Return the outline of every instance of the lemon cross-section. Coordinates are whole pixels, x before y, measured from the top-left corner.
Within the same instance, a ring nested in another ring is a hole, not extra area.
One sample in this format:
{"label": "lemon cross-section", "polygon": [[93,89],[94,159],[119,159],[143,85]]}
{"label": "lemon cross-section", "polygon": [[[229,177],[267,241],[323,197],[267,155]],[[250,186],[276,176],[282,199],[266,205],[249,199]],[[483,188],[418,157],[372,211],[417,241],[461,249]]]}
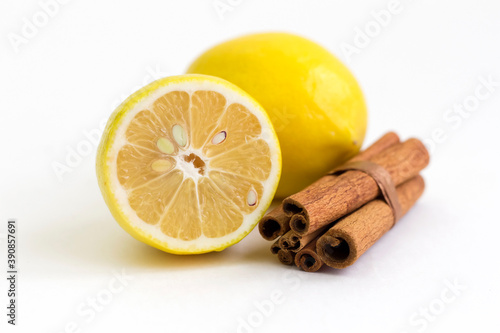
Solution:
{"label": "lemon cross-section", "polygon": [[111,213],[123,228],[139,240],[168,252],[183,254],[200,253],[221,250],[237,242],[250,232],[268,207],[276,191],[281,169],[281,155],[276,135],[267,115],[260,105],[241,89],[221,79],[200,75],[186,75],[158,80],[130,96],[111,116],[100,144],[97,159],[97,171],[100,188]]}

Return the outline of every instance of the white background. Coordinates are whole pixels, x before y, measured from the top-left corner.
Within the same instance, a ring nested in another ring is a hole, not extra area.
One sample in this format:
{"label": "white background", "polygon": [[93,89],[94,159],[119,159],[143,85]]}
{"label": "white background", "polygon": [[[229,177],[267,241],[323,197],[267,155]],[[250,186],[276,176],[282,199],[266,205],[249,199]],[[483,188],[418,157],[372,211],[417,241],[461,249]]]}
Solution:
{"label": "white background", "polygon": [[[500,297],[499,233],[500,97],[500,2],[493,0],[456,1],[401,0],[400,9],[379,32],[372,13],[387,8],[389,1],[260,1],[221,0],[232,9],[218,14],[213,1],[71,1],[61,5],[46,22],[39,1],[2,0],[0,7],[0,155],[1,269],[5,271],[5,224],[8,217],[19,219],[19,290],[18,327],[6,325],[7,283],[1,272],[0,295],[0,332],[63,332],[75,322],[79,332],[236,332],[243,321],[254,326],[241,327],[240,332],[335,332],[442,332],[499,331]],[[353,266],[343,270],[325,269],[313,275],[280,264],[268,251],[269,243],[261,239],[256,230],[235,246],[220,253],[186,257],[163,253],[134,240],[114,222],[99,192],[94,169],[95,145],[59,179],[53,167],[55,163],[65,164],[70,151],[89,144],[84,133],[99,131],[101,121],[106,119],[118,102],[142,85],[162,76],[181,74],[200,52],[219,42],[246,33],[272,30],[298,33],[319,42],[348,64],[362,85],[369,106],[370,118],[367,143],[394,128],[404,139],[413,135],[426,140],[432,150],[432,164],[424,173],[428,188],[416,207]],[[132,278],[93,316],[89,312],[91,299],[98,296],[105,302],[108,285],[114,282],[114,273],[123,271]],[[40,26],[17,47],[11,42],[13,34],[22,36],[23,27],[35,18]],[[466,102],[475,109],[452,121],[443,119],[455,105]],[[481,102],[474,95],[484,78],[497,83]],[[373,29],[367,45],[360,45],[355,32],[367,28]],[[355,47],[360,46],[351,58],[341,50],[347,43]],[[267,306],[273,293],[282,293],[280,305]],[[459,290],[448,289],[453,282],[461,285]],[[430,318],[418,313],[428,308]],[[270,308],[262,312],[257,304]]]}

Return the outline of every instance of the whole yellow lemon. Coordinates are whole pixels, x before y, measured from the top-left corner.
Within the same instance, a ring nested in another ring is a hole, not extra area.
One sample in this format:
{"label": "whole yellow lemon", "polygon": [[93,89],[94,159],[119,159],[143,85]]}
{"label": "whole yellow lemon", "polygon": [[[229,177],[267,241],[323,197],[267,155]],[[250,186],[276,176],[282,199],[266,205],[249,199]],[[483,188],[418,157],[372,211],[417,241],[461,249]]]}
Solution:
{"label": "whole yellow lemon", "polygon": [[247,92],[261,104],[269,115],[279,139],[283,160],[282,176],[277,190],[276,197],[282,198],[299,191],[358,152],[364,139],[367,123],[367,111],[362,92],[354,76],[335,56],[319,45],[305,38],[286,33],[261,33],[244,36],[222,43],[206,51],[191,64],[187,72],[217,76],[235,84]]}

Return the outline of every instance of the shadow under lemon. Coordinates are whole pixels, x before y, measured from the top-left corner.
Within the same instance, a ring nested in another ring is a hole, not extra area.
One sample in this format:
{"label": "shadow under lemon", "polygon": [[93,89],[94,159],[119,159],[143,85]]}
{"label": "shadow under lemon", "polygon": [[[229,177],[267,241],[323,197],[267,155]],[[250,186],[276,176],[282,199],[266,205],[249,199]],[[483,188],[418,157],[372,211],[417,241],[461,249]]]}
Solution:
{"label": "shadow under lemon", "polygon": [[193,269],[210,266],[233,266],[255,262],[260,264],[265,263],[276,265],[276,258],[268,251],[272,243],[264,240],[260,236],[256,228],[240,242],[222,251],[196,255],[176,255],[167,253],[140,242],[124,231],[112,217],[104,203],[90,202],[88,207],[82,207],[82,212],[64,217],[65,223],[56,221],[36,232],[36,236],[30,242],[42,256],[46,256],[57,265],[67,265],[68,269],[72,269],[76,266],[87,269],[105,270],[126,268],[135,269]]}

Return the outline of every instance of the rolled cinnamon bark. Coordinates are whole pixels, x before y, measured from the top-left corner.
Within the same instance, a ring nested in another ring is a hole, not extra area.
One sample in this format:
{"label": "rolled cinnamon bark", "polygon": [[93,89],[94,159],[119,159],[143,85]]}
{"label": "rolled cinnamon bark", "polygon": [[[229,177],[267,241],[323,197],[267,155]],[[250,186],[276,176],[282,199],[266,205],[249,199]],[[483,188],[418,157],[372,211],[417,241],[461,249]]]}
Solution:
{"label": "rolled cinnamon bark", "polygon": [[[337,175],[327,174],[303,190],[297,193],[292,195],[284,200],[283,203],[285,214],[290,217],[296,213],[304,211],[300,205],[296,205],[293,203],[302,203],[306,207],[310,199],[310,198],[316,195],[320,189],[329,189],[329,187],[337,181]],[[390,147],[400,142],[399,136],[393,132],[388,132],[366,149],[348,161],[349,162],[361,161],[368,160]]]}
{"label": "rolled cinnamon bark", "polygon": [[295,253],[287,250],[280,249],[278,252],[278,258],[280,262],[286,265],[291,265],[294,263]]}
{"label": "rolled cinnamon bark", "polygon": [[[287,233],[290,229],[290,218],[294,215],[292,211],[285,213],[282,204],[263,217],[259,223],[259,231],[262,237],[267,240],[273,240]],[[389,132],[383,136],[365,150],[361,152],[349,161],[357,161],[366,160],[374,156],[389,147],[399,142],[399,138],[397,134],[393,132]],[[314,192],[319,187],[323,185],[331,184],[335,181],[337,177],[333,175],[326,175],[311,185],[303,191],[291,196],[300,201],[303,196],[307,196],[310,192]]]}
{"label": "rolled cinnamon bark", "polygon": [[323,261],[320,256],[316,253],[316,249],[318,238],[317,237],[296,254],[295,258],[295,262],[296,266],[307,272],[314,272],[320,269],[323,265]]}
{"label": "rolled cinnamon bark", "polygon": [[283,235],[290,230],[290,224],[289,226],[290,217],[285,214],[283,210],[283,206],[280,204],[279,206],[263,217],[259,223],[259,231],[262,237],[267,240],[273,240],[282,235]]}
{"label": "rolled cinnamon bark", "polygon": [[279,245],[282,249],[287,250],[291,250],[291,249],[293,246],[291,238],[294,234],[292,231],[289,231],[279,238]]}
{"label": "rolled cinnamon bark", "polygon": [[[370,202],[354,212],[338,221],[337,223],[318,239],[316,246],[316,251],[324,263],[331,267],[338,268],[344,268],[351,265],[369,248],[389,230],[391,229],[395,222],[393,211],[385,201],[378,199]],[[397,187],[397,195],[399,200],[403,215],[412,207],[424,191],[425,185],[423,178],[419,175],[405,182]]]}
{"label": "rolled cinnamon bark", "polygon": [[400,143],[400,139],[398,135],[394,132],[388,132],[363,151],[346,162],[352,162],[368,160],[390,147],[398,143]]}
{"label": "rolled cinnamon bark", "polygon": [[[330,185],[324,184],[303,198],[301,203],[291,196],[284,200],[284,211],[292,211],[296,214],[301,214],[302,218],[296,217],[290,224],[291,229],[297,234],[304,235],[312,232],[354,211],[363,205],[373,200],[381,194],[380,190],[375,180],[367,174],[361,171],[351,170],[338,175],[334,183]],[[422,142],[417,139],[410,139],[403,143],[398,143],[390,147],[373,157],[370,161],[380,166],[386,170],[396,187],[397,186],[414,177],[429,164],[429,154]]]}
{"label": "rolled cinnamon bark", "polygon": [[281,250],[281,248],[279,244],[279,240],[280,239],[276,240],[273,244],[270,249],[272,254],[278,254],[279,250]]}
{"label": "rolled cinnamon bark", "polygon": [[317,230],[313,232],[303,236],[297,234],[292,231],[290,231],[291,235],[289,236],[289,240],[290,246],[291,247],[287,248],[293,252],[298,252],[313,241],[313,240],[317,238],[321,235],[326,231],[328,230],[331,225],[330,223],[329,225],[328,225]]}

